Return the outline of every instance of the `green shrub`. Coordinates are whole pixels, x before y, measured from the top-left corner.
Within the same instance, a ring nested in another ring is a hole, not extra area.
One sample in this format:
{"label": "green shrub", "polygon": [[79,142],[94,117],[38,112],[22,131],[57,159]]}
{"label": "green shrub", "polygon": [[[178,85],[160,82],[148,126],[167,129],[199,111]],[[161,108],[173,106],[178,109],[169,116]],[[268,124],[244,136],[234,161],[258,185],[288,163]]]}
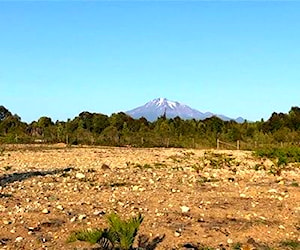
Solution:
{"label": "green shrub", "polygon": [[67,241],[72,242],[79,240],[80,241],[84,241],[88,242],[92,244],[96,244],[96,243],[100,244],[103,249],[108,249],[107,245],[112,246],[112,249],[124,250],[128,250],[132,249],[133,244],[139,228],[143,220],[142,214],[137,215],[136,217],[132,217],[127,220],[122,220],[117,214],[113,213],[107,216],[107,220],[110,228],[104,229],[100,229],[80,230],[72,233]]}
{"label": "green shrub", "polygon": [[296,240],[284,240],[286,241],[282,241],[280,245],[283,247],[285,247],[285,248],[293,250],[300,249],[300,242]]}
{"label": "green shrub", "polygon": [[94,244],[98,243],[100,240],[104,235],[104,230],[94,229],[88,229],[86,230],[82,230],[74,232],[70,235],[67,241],[68,242],[74,242],[78,240],[81,241],[90,242],[88,243]]}
{"label": "green shrub", "polygon": [[232,249],[235,250],[239,250],[243,249],[242,246],[243,245],[239,242],[238,242],[234,244],[233,243]]}
{"label": "green shrub", "polygon": [[142,165],[138,163],[134,166],[137,168],[144,169],[149,169],[153,167],[151,165],[146,163],[147,164]]}
{"label": "green shrub", "polygon": [[277,159],[277,166],[284,166],[288,164],[289,163],[300,162],[300,148],[294,146],[294,147],[274,148],[269,148],[259,149],[255,151],[255,155],[261,157],[266,157],[272,159]]}
{"label": "green shrub", "polygon": [[299,187],[299,183],[295,181],[294,180],[291,184],[292,187]]}
{"label": "green shrub", "polygon": [[113,245],[117,245],[121,250],[126,250],[131,249],[139,228],[143,220],[143,218],[141,214],[135,217],[133,217],[126,221],[127,220],[122,220],[117,214],[113,213],[107,217],[109,225],[110,225],[109,231],[110,239],[113,243]]}
{"label": "green shrub", "polygon": [[205,152],[204,156],[202,159],[202,165],[211,167],[214,169],[218,169],[226,167],[230,167],[229,168],[237,164],[234,157],[224,154],[209,152]]}

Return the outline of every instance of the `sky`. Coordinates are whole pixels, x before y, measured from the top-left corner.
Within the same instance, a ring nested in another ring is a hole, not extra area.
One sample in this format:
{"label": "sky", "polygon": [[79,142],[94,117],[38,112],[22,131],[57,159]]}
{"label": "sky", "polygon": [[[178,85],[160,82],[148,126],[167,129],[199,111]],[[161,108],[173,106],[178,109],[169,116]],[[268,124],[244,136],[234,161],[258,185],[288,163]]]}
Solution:
{"label": "sky", "polygon": [[142,105],[155,98],[162,97],[185,104],[202,112],[207,111],[235,118],[241,116],[251,121],[269,118],[273,112],[288,112],[292,106],[300,106],[300,1],[195,1],[141,1],[70,1],[0,1],[0,103],[27,122],[37,120],[42,116],[52,117],[52,121],[72,119],[83,111],[95,112],[109,115],[121,111],[127,111]]}

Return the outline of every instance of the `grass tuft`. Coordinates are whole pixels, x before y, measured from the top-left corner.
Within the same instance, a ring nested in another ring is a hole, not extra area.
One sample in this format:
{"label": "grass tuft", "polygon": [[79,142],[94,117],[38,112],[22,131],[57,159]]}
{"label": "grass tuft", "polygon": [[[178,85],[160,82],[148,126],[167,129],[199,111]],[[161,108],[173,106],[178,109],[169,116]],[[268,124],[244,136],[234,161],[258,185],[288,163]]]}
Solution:
{"label": "grass tuft", "polygon": [[291,250],[299,250],[300,248],[300,242],[296,240],[284,240],[286,241],[282,241],[280,245],[283,247],[287,248]]}
{"label": "grass tuft", "polygon": [[94,229],[88,229],[84,230],[80,230],[72,233],[69,237],[67,241],[69,243],[77,241],[77,240],[82,241],[88,242],[92,244],[95,244],[100,241],[104,234],[104,230]]}

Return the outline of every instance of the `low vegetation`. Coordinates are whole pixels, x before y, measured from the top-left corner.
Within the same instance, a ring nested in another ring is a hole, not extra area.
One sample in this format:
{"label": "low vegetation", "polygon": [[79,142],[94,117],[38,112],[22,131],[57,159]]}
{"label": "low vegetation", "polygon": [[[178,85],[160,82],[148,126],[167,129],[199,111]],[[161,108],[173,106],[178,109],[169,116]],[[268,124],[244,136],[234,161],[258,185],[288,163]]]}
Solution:
{"label": "low vegetation", "polygon": [[300,242],[295,240],[284,240],[286,241],[282,241],[280,245],[285,249],[295,250],[300,249]]}
{"label": "low vegetation", "polygon": [[103,229],[85,229],[78,231],[72,233],[69,238],[67,242],[73,242],[77,240],[84,241],[94,244],[98,243],[102,249],[127,250],[133,249],[133,244],[138,232],[138,230],[143,220],[143,216],[140,214],[134,217],[132,217],[127,220],[122,220],[116,213],[112,213],[107,216],[107,221],[110,227]]}
{"label": "low vegetation", "polygon": [[[270,173],[274,175],[280,175],[282,170],[286,168],[289,163],[298,164],[300,161],[300,148],[295,146],[291,146],[293,147],[285,147],[277,148],[279,147],[272,148],[268,148],[260,149],[256,150],[254,154],[259,157],[262,158],[268,158],[272,160],[273,161],[273,165],[272,166],[269,170]],[[255,166],[255,170],[266,170],[263,166],[259,164]],[[298,184],[291,184],[295,186]]]}
{"label": "low vegetation", "polygon": [[[53,122],[50,117],[42,117],[28,124],[22,121],[18,115],[14,115],[7,109],[3,106],[0,106],[0,143],[57,143],[61,142],[71,145],[83,144],[88,145],[127,146],[138,147],[167,147],[200,148],[215,147],[217,138],[218,139],[227,143],[220,143],[220,148],[236,148],[238,139],[240,149],[255,149],[264,148],[269,145],[276,146],[298,145],[300,133],[300,108],[293,106],[288,114],[279,113],[274,113],[267,121],[247,122],[240,124],[233,121],[224,121],[216,117],[212,117],[204,120],[183,120],[178,117],[171,119],[167,119],[164,115],[154,122],[148,122],[145,118],[134,119],[122,112],[113,114],[110,116],[98,113],[83,112],[73,119],[66,121],[59,121]],[[288,151],[293,154],[294,160],[299,159],[299,153],[294,151]],[[281,158],[279,159],[285,161],[285,159]],[[0,155],[2,151],[0,147]]]}
{"label": "low vegetation", "polygon": [[265,148],[256,150],[255,154],[260,157],[264,157],[276,160],[276,165],[279,166],[284,166],[290,163],[300,162],[300,148],[295,146],[291,146],[293,147],[283,147],[277,148],[279,147],[271,148]]}

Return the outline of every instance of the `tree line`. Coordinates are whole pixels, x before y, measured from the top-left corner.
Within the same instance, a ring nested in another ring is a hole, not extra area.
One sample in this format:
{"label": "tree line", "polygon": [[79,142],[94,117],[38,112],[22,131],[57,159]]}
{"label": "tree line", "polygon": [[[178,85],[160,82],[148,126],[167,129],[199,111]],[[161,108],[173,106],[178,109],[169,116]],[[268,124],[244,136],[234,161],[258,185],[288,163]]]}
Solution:
{"label": "tree line", "polygon": [[129,145],[135,147],[215,147],[217,139],[234,143],[239,140],[244,147],[250,147],[259,144],[280,144],[285,143],[298,144],[300,141],[300,107],[292,107],[287,114],[274,112],[267,121],[248,122],[240,123],[233,121],[224,121],[219,118],[214,116],[203,120],[184,120],[179,117],[168,119],[163,115],[153,122],[149,122],[145,118],[135,119],[122,112],[115,113],[110,116],[99,113],[91,113],[86,111],[81,113],[73,119],[53,122],[50,117],[41,117],[36,121],[29,123],[22,122],[19,116],[10,112],[6,107],[0,105],[0,143],[33,143],[37,142],[52,143],[58,143],[62,142],[72,145],[77,145],[81,144],[88,145],[125,146]]}

